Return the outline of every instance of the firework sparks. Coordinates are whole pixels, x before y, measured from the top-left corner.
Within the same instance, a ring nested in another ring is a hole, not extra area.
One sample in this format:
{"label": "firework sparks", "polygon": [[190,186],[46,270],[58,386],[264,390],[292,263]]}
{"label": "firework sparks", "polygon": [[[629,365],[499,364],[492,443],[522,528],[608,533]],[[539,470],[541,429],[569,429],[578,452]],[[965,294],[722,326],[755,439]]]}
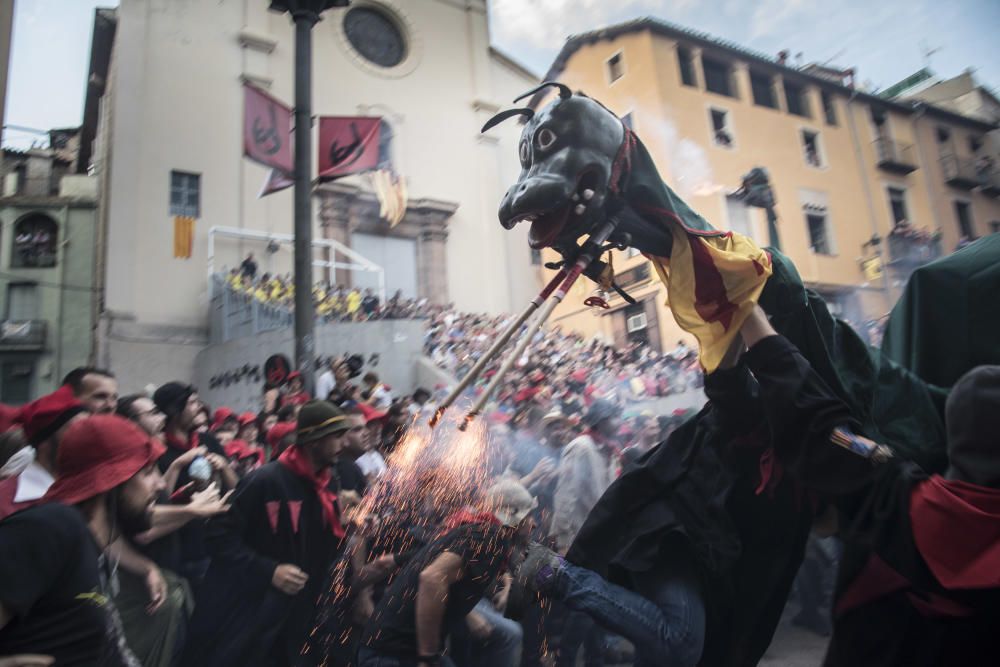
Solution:
{"label": "firework sparks", "polygon": [[439,523],[447,516],[471,504],[477,503],[490,481],[490,463],[494,451],[484,423],[480,421],[469,425],[466,430],[460,430],[458,421],[445,421],[433,429],[418,420],[414,422],[387,460],[387,469],[358,505],[348,515],[355,526],[343,555],[332,569],[327,590],[321,597],[317,623],[303,654],[322,646],[345,640],[345,628],[351,622],[338,611],[354,593],[350,580],[351,570],[364,565],[370,554],[400,553],[411,549],[428,537],[433,537]]}

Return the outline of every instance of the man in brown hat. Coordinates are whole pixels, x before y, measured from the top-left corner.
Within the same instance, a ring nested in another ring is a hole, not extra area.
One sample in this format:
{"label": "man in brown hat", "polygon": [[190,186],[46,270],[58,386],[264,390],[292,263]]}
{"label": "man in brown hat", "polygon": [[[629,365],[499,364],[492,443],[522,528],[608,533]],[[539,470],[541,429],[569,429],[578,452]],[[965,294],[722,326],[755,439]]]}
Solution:
{"label": "man in brown hat", "polygon": [[236,490],[229,512],[210,522],[208,542],[213,560],[199,597],[183,664],[193,666],[253,666],[281,667],[295,663],[312,626],[316,600],[330,563],[336,558],[345,532],[340,517],[336,493],[338,489],[332,470],[342,449],[350,422],[341,410],[327,401],[311,401],[302,406],[297,420],[296,443],[284,451],[278,459],[249,474]]}
{"label": "man in brown hat", "polygon": [[[164,448],[133,424],[117,416],[103,415],[83,419],[67,427],[57,455],[58,476],[39,505],[21,511],[0,523],[0,657],[29,654],[48,656],[59,665],[139,665],[126,645],[111,598],[113,573],[103,551],[120,535],[133,535],[149,528],[154,500],[163,483],[155,464]],[[51,664],[26,661],[13,664]]]}

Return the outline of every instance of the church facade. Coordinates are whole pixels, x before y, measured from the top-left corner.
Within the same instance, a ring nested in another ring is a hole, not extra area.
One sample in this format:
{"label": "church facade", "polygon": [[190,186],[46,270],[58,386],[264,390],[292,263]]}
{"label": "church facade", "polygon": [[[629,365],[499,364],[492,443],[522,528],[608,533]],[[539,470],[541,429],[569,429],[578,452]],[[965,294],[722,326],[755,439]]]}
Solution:
{"label": "church facade", "polygon": [[[243,85],[249,82],[291,105],[294,98],[294,28],[288,16],[268,11],[266,0],[122,0],[117,10],[97,10],[84,122],[84,140],[92,139],[89,164],[101,183],[99,251],[102,303],[96,361],[122,374],[123,390],[139,389],[137,384],[193,377],[194,357],[206,344],[211,274],[236,266],[251,251],[264,271],[281,274],[291,271],[291,247],[267,250],[267,240],[231,238],[208,241],[214,227],[284,235],[292,233],[292,190],[258,197],[268,171],[242,157]],[[378,203],[366,176],[352,177],[316,186],[313,201],[314,237],[338,240],[385,269],[386,290],[482,313],[519,309],[537,290],[538,272],[523,234],[503,231],[495,211],[506,187],[517,178],[517,124],[481,136],[479,129],[491,115],[537,83],[536,77],[490,45],[486,0],[355,0],[349,8],[328,10],[313,31],[313,115],[383,117],[392,133],[392,162],[407,184],[408,206],[401,222],[391,227],[379,217]],[[172,250],[178,204],[195,219],[190,258],[175,258]],[[318,267],[315,278],[368,287],[365,275]]]}

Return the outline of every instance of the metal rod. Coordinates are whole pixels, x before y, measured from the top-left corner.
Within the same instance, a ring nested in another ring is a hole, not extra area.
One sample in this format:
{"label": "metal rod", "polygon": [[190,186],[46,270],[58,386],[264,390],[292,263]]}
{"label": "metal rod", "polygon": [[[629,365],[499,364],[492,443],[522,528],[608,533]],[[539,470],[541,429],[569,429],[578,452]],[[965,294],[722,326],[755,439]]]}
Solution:
{"label": "metal rod", "polygon": [[562,283],[542,309],[519,341],[513,352],[507,357],[472,408],[459,426],[459,430],[464,431],[468,426],[480,413],[507,373],[517,360],[521,358],[530,345],[535,334],[547,320],[558,305],[564,299],[575,282],[601,251],[603,245],[613,232],[617,224],[616,220],[610,219],[588,239],[584,245],[572,268],[568,273]]}
{"label": "metal rod", "polygon": [[295,29],[295,125],[294,133],[295,153],[294,212],[294,263],[295,311],[294,320],[295,360],[296,368],[301,374],[306,391],[311,393],[313,386],[314,329],[314,310],[312,300],[312,241],[311,126],[311,74],[312,56],[311,31],[318,18],[313,12],[302,11],[293,14]]}
{"label": "metal rod", "polygon": [[475,381],[486,367],[488,363],[494,359],[524,323],[555,290],[567,274],[566,268],[562,268],[529,304],[518,317],[515,321],[511,323],[489,349],[466,374],[440,405],[432,417],[429,423],[432,428],[436,426],[444,412],[454,403],[466,388]]}

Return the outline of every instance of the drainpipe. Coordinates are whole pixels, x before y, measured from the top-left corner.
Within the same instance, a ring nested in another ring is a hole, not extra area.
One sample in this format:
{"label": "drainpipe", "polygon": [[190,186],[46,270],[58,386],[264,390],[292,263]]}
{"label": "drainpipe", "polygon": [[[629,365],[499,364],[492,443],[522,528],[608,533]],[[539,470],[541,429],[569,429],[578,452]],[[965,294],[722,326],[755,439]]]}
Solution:
{"label": "drainpipe", "polygon": [[933,183],[929,169],[931,162],[925,159],[921,141],[919,139],[919,129],[916,124],[926,115],[926,105],[920,101],[915,104],[917,111],[913,120],[915,143],[919,159],[932,209],[932,213],[936,228],[943,233],[944,222],[937,190],[933,187]]}
{"label": "drainpipe", "polygon": [[63,206],[62,217],[63,221],[62,238],[60,245],[61,255],[58,259],[60,263],[60,286],[58,291],[59,299],[57,318],[58,333],[56,338],[55,355],[55,372],[54,383],[59,382],[64,375],[62,365],[63,359],[64,306],[67,290],[67,250],[70,243],[69,226],[69,204]]}
{"label": "drainpipe", "polygon": [[891,309],[892,301],[888,276],[888,269],[884,260],[882,245],[882,238],[879,233],[877,225],[873,198],[870,184],[866,175],[865,163],[851,105],[857,95],[857,91],[852,91],[847,103],[847,110],[848,126],[851,136],[855,154],[858,162],[859,173],[862,183],[868,209],[873,238],[880,238],[879,244],[873,246],[882,268],[882,279],[885,301],[886,313]]}

